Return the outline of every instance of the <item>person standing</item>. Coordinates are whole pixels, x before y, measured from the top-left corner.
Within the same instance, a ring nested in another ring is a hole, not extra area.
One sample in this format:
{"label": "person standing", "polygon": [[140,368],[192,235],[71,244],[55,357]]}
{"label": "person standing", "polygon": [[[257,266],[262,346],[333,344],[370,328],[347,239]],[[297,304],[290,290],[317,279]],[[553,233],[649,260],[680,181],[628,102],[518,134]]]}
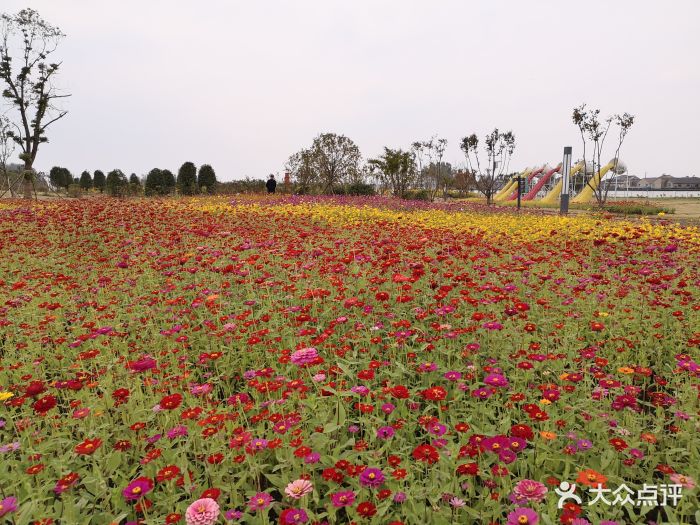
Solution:
{"label": "person standing", "polygon": [[274,194],[276,189],[277,183],[273,174],[270,174],[268,181],[266,182],[266,186],[268,194]]}

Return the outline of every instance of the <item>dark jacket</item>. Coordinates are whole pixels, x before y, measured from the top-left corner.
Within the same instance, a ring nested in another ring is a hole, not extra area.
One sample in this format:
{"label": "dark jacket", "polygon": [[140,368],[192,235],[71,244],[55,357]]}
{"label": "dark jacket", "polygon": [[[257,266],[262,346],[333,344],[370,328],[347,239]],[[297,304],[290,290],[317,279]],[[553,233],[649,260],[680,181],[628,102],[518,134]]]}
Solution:
{"label": "dark jacket", "polygon": [[275,179],[268,179],[266,183],[266,186],[268,193],[274,193],[276,188],[277,183]]}

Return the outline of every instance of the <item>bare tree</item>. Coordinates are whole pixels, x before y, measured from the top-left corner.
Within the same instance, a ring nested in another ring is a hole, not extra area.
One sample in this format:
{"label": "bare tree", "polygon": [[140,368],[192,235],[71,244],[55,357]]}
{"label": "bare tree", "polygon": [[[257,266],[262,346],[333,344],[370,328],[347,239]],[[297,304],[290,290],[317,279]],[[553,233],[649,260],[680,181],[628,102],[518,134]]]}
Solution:
{"label": "bare tree", "polygon": [[[619,154],[622,144],[634,121],[634,116],[627,113],[611,116],[601,121],[599,109],[586,109],[586,103],[574,108],[572,119],[580,132],[583,147],[584,177],[585,185],[591,189],[598,205],[602,207],[607,201],[610,185],[603,183],[601,179],[605,174],[601,172],[603,170],[602,157],[607,136],[613,124],[618,125],[618,143],[616,149],[615,156],[611,161],[613,173],[619,174],[621,169],[624,170],[619,160]],[[592,169],[589,173],[587,168],[586,149],[588,141],[592,146]]]}
{"label": "bare tree", "polygon": [[14,186],[14,181],[10,180],[8,168],[8,161],[11,157],[14,151],[15,147],[14,143],[10,134],[10,127],[11,125],[7,117],[0,115],[0,171],[6,183],[6,188],[3,192],[3,196],[6,191],[10,192],[11,197],[15,197]]}
{"label": "bare tree", "polygon": [[4,14],[0,16],[0,78],[6,86],[2,93],[16,111],[12,121],[14,129],[10,131],[10,136],[20,147],[22,151],[20,157],[24,163],[24,198],[31,198],[33,164],[36,158],[40,144],[48,142],[46,131],[49,126],[65,116],[68,112],[55,106],[55,101],[71,95],[60,94],[54,85],[53,80],[62,64],[46,60],[56,49],[64,34],[57,28],[44,21],[36,10],[24,9],[13,15]]}
{"label": "bare tree", "polygon": [[420,141],[416,141],[411,144],[411,149],[414,155],[414,159],[417,161],[418,177],[417,184],[420,189],[425,189],[425,175],[423,172],[423,160],[425,153],[425,143]]}
{"label": "bare tree", "polygon": [[515,148],[515,136],[512,131],[500,132],[496,127],[492,132],[486,135],[484,142],[484,150],[486,154],[486,168],[482,171],[478,150],[479,140],[475,134],[463,138],[459,146],[465,155],[469,172],[473,173],[475,187],[487,198],[487,204],[491,204],[498,183],[508,171],[510,160]]}
{"label": "bare tree", "polygon": [[437,138],[437,136],[433,136],[429,140],[422,143],[422,148],[428,158],[429,167],[433,165],[434,169],[428,169],[426,174],[427,176],[427,183],[431,201],[433,202],[442,184],[442,159],[446,148],[447,140],[443,138]]}
{"label": "bare tree", "polygon": [[630,129],[634,123],[635,116],[626,112],[621,115],[615,115],[613,118],[614,123],[618,126],[618,141],[615,155],[613,172],[618,173],[619,157],[619,153],[622,145]]}

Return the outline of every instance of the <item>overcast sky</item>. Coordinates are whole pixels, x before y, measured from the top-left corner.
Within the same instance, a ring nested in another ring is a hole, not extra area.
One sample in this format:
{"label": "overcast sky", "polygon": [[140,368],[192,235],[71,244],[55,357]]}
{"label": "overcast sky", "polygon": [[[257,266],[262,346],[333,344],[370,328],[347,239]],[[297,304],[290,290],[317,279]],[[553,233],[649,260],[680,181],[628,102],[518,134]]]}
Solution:
{"label": "overcast sky", "polygon": [[345,134],[357,143],[365,158],[380,154],[383,146],[404,147],[435,134],[448,140],[447,162],[464,162],[458,146],[460,138],[475,131],[480,137],[494,127],[514,130],[517,142],[512,168],[560,161],[563,145],[573,145],[575,158],[581,151],[581,141],[571,119],[572,107],[585,102],[607,114],[630,112],[638,118],[620,154],[633,174],[655,176],[664,172],[679,176],[699,175],[697,155],[700,139],[700,1],[696,0],[585,0],[436,1],[396,0],[245,0],[119,0],[2,0],[0,10],[11,13],[30,6],[67,35],[57,54],[63,62],[59,85],[73,95],[66,103],[69,115],[49,129],[50,143],[41,148],[35,167],[43,171],[60,164],[74,171],[117,168],[142,175],[153,167],[176,169],[185,161],[213,164],[220,180],[265,176],[271,172],[282,172],[288,155],[310,144],[319,131]]}

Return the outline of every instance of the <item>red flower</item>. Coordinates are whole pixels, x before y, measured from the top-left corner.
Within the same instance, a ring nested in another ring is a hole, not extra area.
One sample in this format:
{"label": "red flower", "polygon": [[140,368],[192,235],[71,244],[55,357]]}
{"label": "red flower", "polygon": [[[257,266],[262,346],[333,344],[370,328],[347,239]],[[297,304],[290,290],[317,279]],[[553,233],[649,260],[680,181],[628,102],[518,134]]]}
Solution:
{"label": "red flower", "polygon": [[25,391],[28,396],[34,397],[46,391],[46,387],[42,381],[34,380],[27,386]]}
{"label": "red flower", "polygon": [[156,481],[161,482],[173,479],[179,475],[180,471],[179,467],[174,465],[170,465],[163,468],[159,470],[156,476]]}
{"label": "red flower", "polygon": [[54,396],[49,394],[49,395],[43,397],[36,401],[33,405],[33,409],[38,413],[43,414],[56,406],[57,402]]}
{"label": "red flower", "polygon": [[159,403],[160,409],[171,410],[175,409],[179,407],[182,401],[182,395],[178,393],[174,394],[163,397]]}
{"label": "red flower", "polygon": [[165,521],[166,525],[170,525],[174,524],[178,522],[182,519],[182,515],[178,513],[171,513],[166,516]]}
{"label": "red flower", "polygon": [[220,489],[215,488],[211,488],[206,490],[202,493],[200,499],[209,498],[216,500],[217,500],[220,495],[221,491]]}
{"label": "red flower", "polygon": [[532,440],[534,436],[532,429],[528,425],[520,424],[516,424],[511,427],[510,435],[513,437],[517,437],[528,440]]}
{"label": "red flower", "polygon": [[420,395],[425,399],[433,401],[441,401],[445,399],[447,395],[447,391],[443,387],[439,386],[434,386],[420,392]]}
{"label": "red flower", "polygon": [[671,467],[665,464],[660,464],[654,469],[666,474],[671,474],[675,473],[675,470]]}
{"label": "red flower", "polygon": [[118,440],[113,446],[114,449],[120,451],[124,451],[130,449],[132,445],[129,441],[125,440]]}
{"label": "red flower", "polygon": [[376,506],[370,502],[365,501],[361,503],[357,506],[357,511],[360,516],[367,518],[374,516],[376,513]]}
{"label": "red flower", "polygon": [[439,460],[439,454],[436,448],[430,445],[426,444],[422,444],[415,448],[411,456],[416,460],[425,462],[429,464],[433,464]]}
{"label": "red flower", "polygon": [[90,455],[94,453],[102,444],[102,440],[98,438],[94,439],[87,439],[82,442],[75,447],[75,453],[83,455]]}
{"label": "red flower", "polygon": [[623,440],[620,438],[614,438],[610,440],[609,441],[609,442],[618,452],[628,448],[628,444]]}
{"label": "red flower", "polygon": [[392,388],[391,391],[392,396],[398,399],[407,399],[409,396],[409,392],[408,390],[405,386],[401,385],[397,385]]}
{"label": "red flower", "polygon": [[603,323],[597,322],[591,322],[590,325],[591,330],[596,332],[601,331],[605,329],[605,325]]}
{"label": "red flower", "polygon": [[456,472],[459,475],[467,475],[474,476],[478,475],[478,463],[468,463],[466,464],[462,464],[457,467]]}

